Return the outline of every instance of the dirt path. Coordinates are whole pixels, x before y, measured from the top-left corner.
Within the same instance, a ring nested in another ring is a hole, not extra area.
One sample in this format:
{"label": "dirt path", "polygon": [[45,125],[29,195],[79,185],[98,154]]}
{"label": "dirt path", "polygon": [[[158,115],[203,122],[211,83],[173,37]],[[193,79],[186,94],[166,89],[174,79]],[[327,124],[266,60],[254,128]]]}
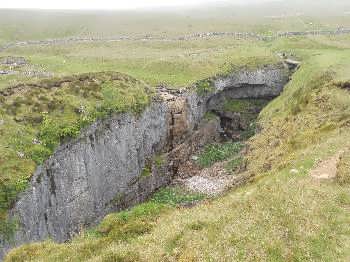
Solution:
{"label": "dirt path", "polygon": [[337,173],[337,166],[341,156],[343,152],[341,151],[339,152],[333,156],[319,163],[316,168],[313,169],[310,173],[310,174],[313,178],[322,180],[325,179],[333,179],[336,177]]}

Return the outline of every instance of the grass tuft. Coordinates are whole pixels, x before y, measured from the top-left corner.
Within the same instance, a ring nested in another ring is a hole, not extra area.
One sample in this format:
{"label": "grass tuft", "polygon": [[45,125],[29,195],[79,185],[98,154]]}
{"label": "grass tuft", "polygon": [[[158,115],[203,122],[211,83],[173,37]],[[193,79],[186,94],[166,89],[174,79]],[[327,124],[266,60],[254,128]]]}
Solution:
{"label": "grass tuft", "polygon": [[182,205],[186,205],[194,203],[204,199],[206,195],[195,193],[191,193],[178,187],[169,187],[161,189],[159,191],[154,194],[151,201],[160,204],[164,204],[172,206]]}

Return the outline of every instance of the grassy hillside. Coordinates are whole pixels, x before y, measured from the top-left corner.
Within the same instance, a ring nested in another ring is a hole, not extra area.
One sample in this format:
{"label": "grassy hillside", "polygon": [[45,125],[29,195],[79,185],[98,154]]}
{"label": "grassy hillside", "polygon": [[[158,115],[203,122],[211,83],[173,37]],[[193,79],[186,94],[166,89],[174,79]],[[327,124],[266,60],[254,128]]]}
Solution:
{"label": "grassy hillside", "polygon": [[336,28],[340,26],[350,26],[348,14],[350,10],[350,3],[345,0],[337,0],[330,5],[328,1],[302,0],[284,0],[280,1],[268,1],[260,2],[255,0],[256,4],[244,5],[238,5],[234,1],[219,2],[214,4],[185,8],[162,9],[131,11],[53,11],[32,10],[28,11],[20,10],[0,10],[0,44],[15,41],[35,40],[49,38],[58,38],[78,36],[85,36],[106,37],[122,35],[133,36],[170,36],[186,34],[197,32],[220,31],[251,31],[256,32],[306,30],[321,28]]}
{"label": "grassy hillside", "polygon": [[[95,228],[82,233],[67,244],[56,244],[50,241],[23,246],[14,250],[7,256],[6,261],[233,261],[348,261],[350,257],[350,195],[348,153],[350,146],[350,110],[349,71],[350,43],[348,37],[318,37],[309,38],[281,39],[264,45],[270,52],[285,51],[293,53],[304,62],[301,67],[295,74],[283,93],[266,107],[260,115],[259,122],[262,130],[249,141],[249,149],[246,157],[248,164],[246,175],[251,178],[250,183],[215,199],[206,201],[193,208],[183,208],[174,206],[174,201],[169,201],[169,195],[160,193],[148,202],[128,211],[107,216],[101,224]],[[344,151],[338,169],[338,178],[334,180],[321,181],[311,177],[309,173],[321,161],[341,151]]]}

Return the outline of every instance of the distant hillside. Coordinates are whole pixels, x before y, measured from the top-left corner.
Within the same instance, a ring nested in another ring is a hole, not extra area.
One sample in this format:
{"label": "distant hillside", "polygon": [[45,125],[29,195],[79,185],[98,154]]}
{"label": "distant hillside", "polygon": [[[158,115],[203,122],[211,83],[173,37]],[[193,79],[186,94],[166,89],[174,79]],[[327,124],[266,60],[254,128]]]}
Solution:
{"label": "distant hillside", "polygon": [[325,27],[325,28],[350,27],[350,1],[333,1],[331,5],[328,1],[290,1],[274,1],[261,4],[244,5],[222,2],[198,7],[149,10],[127,11],[51,11],[29,10],[0,10],[0,44],[12,41],[17,41],[78,36],[150,35],[172,35],[182,33],[188,33],[214,31],[263,31],[274,30],[278,31],[301,30],[306,30]]}

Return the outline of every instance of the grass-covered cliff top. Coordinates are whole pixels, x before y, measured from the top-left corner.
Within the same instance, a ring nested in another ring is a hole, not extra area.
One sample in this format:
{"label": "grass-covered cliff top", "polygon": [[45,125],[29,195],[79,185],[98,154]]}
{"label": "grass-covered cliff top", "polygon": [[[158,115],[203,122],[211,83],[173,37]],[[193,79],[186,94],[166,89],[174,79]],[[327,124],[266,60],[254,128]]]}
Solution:
{"label": "grass-covered cliff top", "polygon": [[[310,38],[283,39],[267,44],[272,51],[288,50],[303,60],[302,66],[294,75],[282,94],[267,106],[260,116],[261,131],[249,141],[247,175],[255,175],[250,183],[219,198],[201,204],[193,208],[176,208],[161,201],[152,200],[129,211],[109,215],[96,229],[85,231],[67,244],[56,244],[50,241],[23,246],[12,251],[7,257],[8,261],[189,261],[348,261],[350,257],[350,233],[349,229],[350,213],[349,154],[350,142],[350,108],[349,71],[350,43],[348,37],[335,38]],[[311,177],[309,172],[321,161],[340,152],[344,152],[338,165],[337,178],[333,180],[321,181]]]}
{"label": "grass-covered cliff top", "polygon": [[[22,82],[35,81],[42,78],[39,73],[49,73],[57,77],[89,72],[114,71],[125,73],[153,85],[166,84],[174,88],[187,86],[201,79],[210,77],[219,73],[231,71],[233,67],[248,66],[255,67],[265,64],[277,63],[278,58],[265,44],[250,40],[236,41],[234,38],[195,39],[191,41],[131,41],[84,43],[77,43],[16,47],[1,52],[0,56],[17,56],[24,57],[28,60],[28,64],[14,70],[21,72],[15,75],[0,76],[0,89],[15,85]],[[25,72],[37,73],[37,76],[29,75]]]}
{"label": "grass-covered cliff top", "polygon": [[5,211],[9,208],[17,193],[23,190],[36,167],[51,155],[59,144],[70,138],[77,136],[82,128],[87,126],[99,118],[104,118],[114,112],[140,112],[149,102],[153,90],[142,82],[121,73],[105,72],[107,73],[93,73],[55,79],[43,80],[32,85],[25,84],[12,88],[0,91],[0,218],[4,220]]}

